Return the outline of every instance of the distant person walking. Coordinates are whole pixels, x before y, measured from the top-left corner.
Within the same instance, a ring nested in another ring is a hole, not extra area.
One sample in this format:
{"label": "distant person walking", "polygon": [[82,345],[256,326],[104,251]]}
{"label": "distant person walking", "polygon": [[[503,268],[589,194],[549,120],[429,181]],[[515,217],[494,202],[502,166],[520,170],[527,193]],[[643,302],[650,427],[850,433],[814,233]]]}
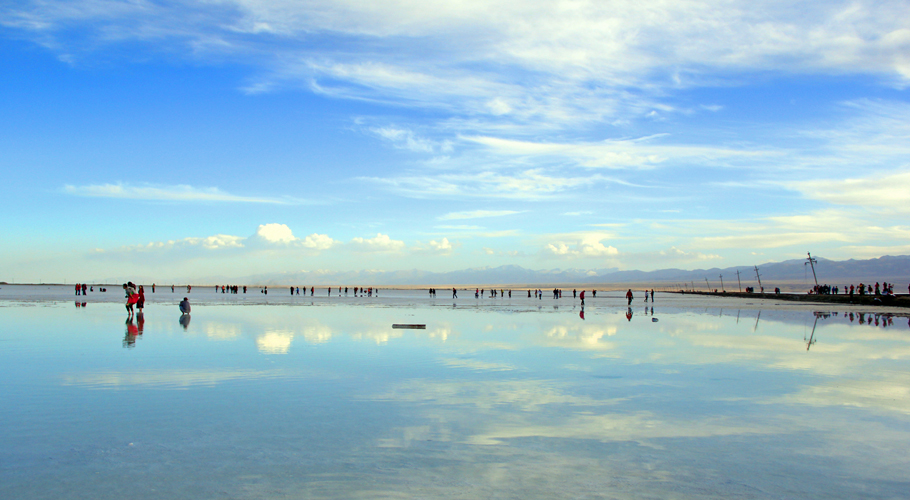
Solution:
{"label": "distant person walking", "polygon": [[[582,290],[580,293],[580,297],[581,305],[584,306],[585,296],[585,290]],[[574,295],[574,291],[573,289],[573,293]]]}
{"label": "distant person walking", "polygon": [[452,299],[457,298],[457,289],[453,287],[453,295]]}
{"label": "distant person walking", "polygon": [[626,296],[628,303],[627,305],[631,305],[631,303],[634,297],[632,292],[631,289],[628,289]]}

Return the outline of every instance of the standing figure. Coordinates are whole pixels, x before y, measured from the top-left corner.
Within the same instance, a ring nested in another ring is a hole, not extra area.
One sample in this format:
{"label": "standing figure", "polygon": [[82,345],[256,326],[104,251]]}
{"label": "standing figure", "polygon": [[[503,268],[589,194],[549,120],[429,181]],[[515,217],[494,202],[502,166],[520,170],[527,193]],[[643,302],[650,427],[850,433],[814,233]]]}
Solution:
{"label": "standing figure", "polygon": [[626,296],[628,303],[627,305],[631,305],[631,303],[633,299],[633,294],[631,290],[632,289],[628,289]]}
{"label": "standing figure", "polygon": [[144,289],[141,284],[138,289],[138,298],[136,302],[136,307],[138,310],[138,314],[142,315],[145,301]]}

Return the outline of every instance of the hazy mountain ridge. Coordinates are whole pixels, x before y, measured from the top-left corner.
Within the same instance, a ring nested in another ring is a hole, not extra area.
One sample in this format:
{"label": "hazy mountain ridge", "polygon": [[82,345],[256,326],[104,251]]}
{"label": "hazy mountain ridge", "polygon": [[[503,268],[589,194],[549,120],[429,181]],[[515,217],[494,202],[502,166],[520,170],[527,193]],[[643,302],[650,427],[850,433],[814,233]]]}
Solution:
{"label": "hazy mountain ridge", "polygon": [[[648,271],[605,269],[561,269],[533,270],[514,265],[505,265],[496,267],[482,267],[439,273],[420,270],[384,271],[359,271],[337,272],[307,271],[253,275],[242,278],[239,282],[272,285],[318,286],[345,284],[352,286],[450,285],[547,284],[553,285],[573,283],[581,284],[658,283],[695,283],[696,288],[702,288],[706,277],[713,288],[720,288],[721,274],[727,291],[738,287],[736,272],[740,271],[740,279],[744,287],[756,284],[754,266],[744,266],[690,270],[668,269]],[[819,283],[837,284],[884,281],[901,283],[910,280],[910,256],[885,256],[878,259],[835,261],[818,257],[816,267]],[[814,284],[811,271],[803,258],[782,262],[758,265],[763,284],[771,287],[775,281],[806,281]]]}
{"label": "hazy mountain ridge", "polygon": [[[695,288],[704,289],[706,277],[711,288],[721,288],[719,276],[723,275],[724,288],[729,291],[738,289],[736,271],[740,272],[741,286],[757,286],[754,265],[690,270],[671,268],[652,271],[625,270],[621,271],[614,268],[584,269],[552,269],[534,270],[515,265],[504,265],[495,267],[481,267],[438,273],[417,269],[393,271],[369,270],[334,272],[320,270],[257,274],[239,277],[222,275],[201,277],[190,282],[198,284],[236,284],[282,286],[397,286],[444,285],[531,285],[540,286],[574,284],[646,284],[681,285],[694,282]],[[910,255],[900,256],[885,256],[873,259],[836,261],[817,257],[816,272],[820,284],[841,285],[885,281],[898,283],[901,292],[910,280]],[[758,264],[759,273],[765,289],[774,288],[776,282],[815,284],[806,259],[795,259],[781,262]],[[169,286],[172,282],[141,275],[130,277],[109,277],[92,283],[119,283],[129,280],[139,283],[157,283],[161,286]],[[186,283],[184,279],[172,283]]]}

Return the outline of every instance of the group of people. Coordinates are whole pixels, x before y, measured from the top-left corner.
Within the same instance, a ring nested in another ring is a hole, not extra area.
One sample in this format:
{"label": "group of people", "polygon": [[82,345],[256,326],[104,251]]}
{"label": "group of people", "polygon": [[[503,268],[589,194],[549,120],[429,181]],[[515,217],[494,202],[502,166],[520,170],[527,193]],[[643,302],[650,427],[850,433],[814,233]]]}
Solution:
{"label": "group of people", "polygon": [[129,317],[132,317],[134,313],[134,307],[138,310],[137,314],[142,316],[145,302],[144,286],[140,285],[138,287],[130,281],[122,285],[127,299],[125,306],[128,312]]}
{"label": "group of people", "polygon": [[[353,289],[347,286],[343,287],[339,286],[337,289],[338,296],[348,296],[351,291],[353,291],[353,296],[357,297],[359,293],[360,298],[364,296],[371,297],[374,295],[374,291],[378,297],[378,287],[375,291],[373,287],[363,288],[365,287],[353,287]],[[300,295],[300,287],[289,286],[290,296]],[[315,287],[311,286],[309,290],[310,296],[313,297],[315,293]],[[327,296],[331,297],[333,287],[327,287]],[[307,292],[307,287],[303,286],[303,296],[306,296]],[[246,287],[244,287],[244,293],[246,293]]]}
{"label": "group of people", "polygon": [[[827,284],[817,285],[812,288],[809,293],[812,294],[827,295],[843,293],[848,294],[852,297],[854,294],[862,296],[871,295],[878,297],[894,295],[894,284],[886,282],[877,282],[873,285],[860,282],[858,285],[844,285],[843,289],[837,286],[831,286]],[[910,285],[908,285],[908,293],[910,293]]]}
{"label": "group of people", "polygon": [[[859,312],[854,315],[854,312],[843,312],[844,318],[849,317],[850,323],[854,322],[855,317],[860,325],[867,324],[870,326],[877,326],[886,327],[893,326],[894,315],[888,313],[884,314]],[[908,319],[908,323],[910,323],[910,319]]]}
{"label": "group of people", "polygon": [[[122,285],[125,294],[126,302],[125,307],[128,312],[128,317],[131,318],[135,313],[138,318],[142,318],[145,302],[145,291],[143,285],[136,285],[130,281]],[[182,315],[188,315],[191,310],[191,306],[187,297],[185,297],[179,304],[179,309]],[[188,293],[190,290],[190,286],[188,286]]]}

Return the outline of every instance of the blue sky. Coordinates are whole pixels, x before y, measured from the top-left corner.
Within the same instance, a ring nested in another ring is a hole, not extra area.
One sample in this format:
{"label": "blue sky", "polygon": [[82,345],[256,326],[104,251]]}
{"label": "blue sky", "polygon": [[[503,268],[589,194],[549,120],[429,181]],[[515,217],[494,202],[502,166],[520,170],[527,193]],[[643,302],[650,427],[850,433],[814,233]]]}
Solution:
{"label": "blue sky", "polygon": [[0,206],[4,212],[0,255],[0,281],[72,281],[118,276],[160,276],[162,281],[276,272],[422,269],[434,271],[513,264],[535,269],[638,269],[731,267],[816,255],[838,260],[910,253],[910,98],[910,5],[905,2],[700,2],[292,1],[224,0],[212,2],[79,0],[73,1],[16,1],[0,6]]}

